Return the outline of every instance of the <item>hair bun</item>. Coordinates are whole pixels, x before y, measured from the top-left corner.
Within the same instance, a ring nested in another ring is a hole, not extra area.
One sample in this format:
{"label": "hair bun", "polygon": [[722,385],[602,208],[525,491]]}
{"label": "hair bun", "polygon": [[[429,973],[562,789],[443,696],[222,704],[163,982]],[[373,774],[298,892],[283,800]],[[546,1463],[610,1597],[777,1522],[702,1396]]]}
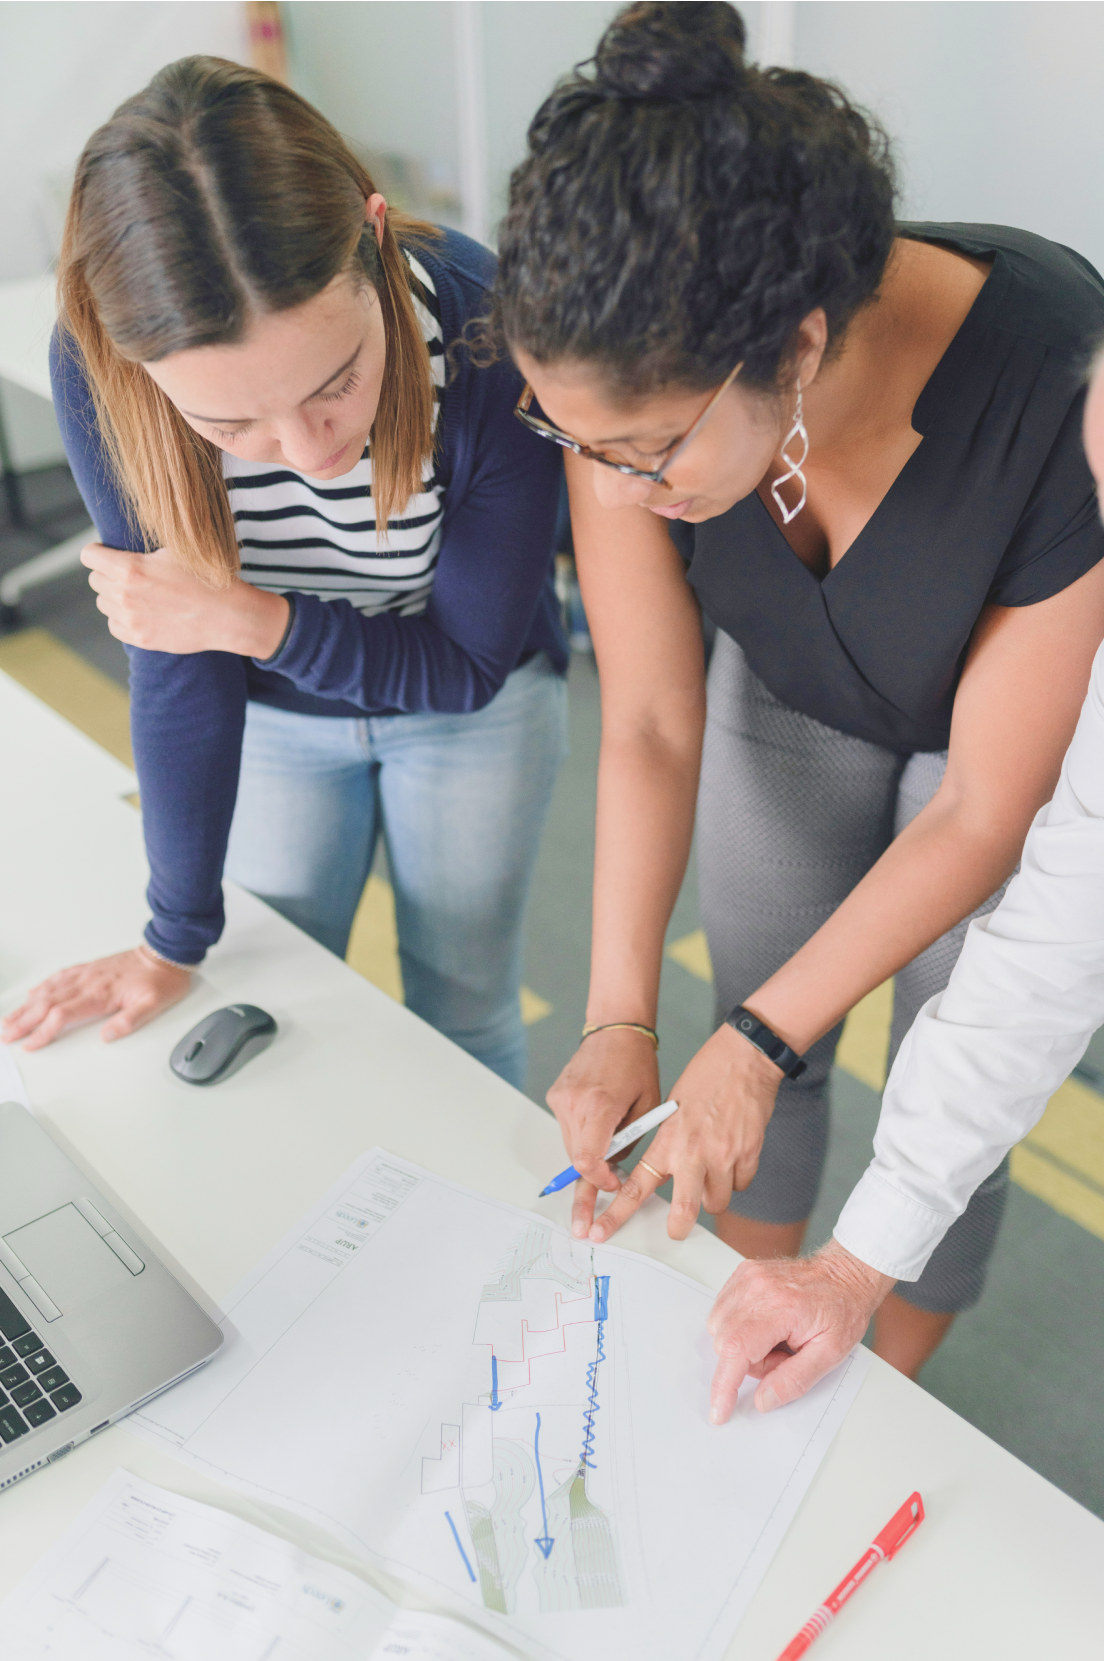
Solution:
{"label": "hair bun", "polygon": [[680,3],[635,3],[620,12],[603,35],[594,58],[596,87],[614,97],[692,100],[735,91],[742,79],[746,29],[739,11],[721,0],[684,0]]}

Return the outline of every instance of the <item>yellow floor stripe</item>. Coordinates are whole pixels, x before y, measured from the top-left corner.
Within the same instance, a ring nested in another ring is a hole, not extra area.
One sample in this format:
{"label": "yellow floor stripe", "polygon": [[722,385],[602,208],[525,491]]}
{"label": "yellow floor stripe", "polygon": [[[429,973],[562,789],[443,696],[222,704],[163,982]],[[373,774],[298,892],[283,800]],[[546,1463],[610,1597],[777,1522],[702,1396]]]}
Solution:
{"label": "yellow floor stripe", "polygon": [[697,978],[707,983],[713,980],[712,968],[708,945],[704,930],[700,928],[667,946],[665,955]]}
{"label": "yellow floor stripe", "polygon": [[1011,1157],[1011,1175],[1017,1185],[1104,1241],[1104,1195],[1080,1180],[1074,1172],[1062,1169],[1036,1151],[1033,1139],[1029,1139],[1013,1150]]}
{"label": "yellow floor stripe", "polygon": [[1077,1078],[1071,1077],[1053,1095],[1043,1117],[1028,1138],[1028,1144],[1040,1154],[1071,1168],[1104,1192],[1104,1098]]}
{"label": "yellow floor stripe", "polygon": [[397,1002],[403,1002],[404,995],[399,957],[393,893],[390,884],[374,874],[368,880],[354,920],[345,961],[366,979]]}
{"label": "yellow floor stripe", "polygon": [[527,1026],[532,1025],[552,1014],[554,1005],[524,985],[520,989],[521,1010],[523,1023]]}
{"label": "yellow floor stripe", "polygon": [[893,982],[888,981],[868,994],[848,1015],[836,1054],[836,1064],[874,1090],[880,1092],[885,1085],[893,1001]]}
{"label": "yellow floor stripe", "polygon": [[129,699],[124,689],[44,629],[26,629],[0,640],[0,668],[127,766],[133,766],[129,729]]}

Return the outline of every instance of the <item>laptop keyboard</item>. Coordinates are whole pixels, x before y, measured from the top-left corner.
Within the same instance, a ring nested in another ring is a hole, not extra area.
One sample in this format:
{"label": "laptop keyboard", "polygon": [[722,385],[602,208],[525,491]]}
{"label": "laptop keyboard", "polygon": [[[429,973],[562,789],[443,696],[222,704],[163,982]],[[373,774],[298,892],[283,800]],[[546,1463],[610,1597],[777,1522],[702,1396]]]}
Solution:
{"label": "laptop keyboard", "polygon": [[0,1444],[5,1445],[54,1419],[79,1403],[82,1398],[80,1391],[5,1293],[0,1288]]}

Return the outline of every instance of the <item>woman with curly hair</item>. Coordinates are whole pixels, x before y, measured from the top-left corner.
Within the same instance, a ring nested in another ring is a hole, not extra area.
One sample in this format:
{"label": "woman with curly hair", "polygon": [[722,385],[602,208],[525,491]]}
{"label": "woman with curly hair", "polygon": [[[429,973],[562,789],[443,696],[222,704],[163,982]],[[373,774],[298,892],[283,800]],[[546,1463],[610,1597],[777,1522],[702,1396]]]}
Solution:
{"label": "woman with curly hair", "polygon": [[[592,62],[560,85],[535,117],[501,237],[494,320],[528,383],[518,415],[567,451],[575,547],[602,680],[603,708],[591,979],[583,1043],[548,1096],[576,1168],[575,1234],[603,1241],[670,1175],[670,1234],[685,1237],[704,1204],[724,1239],[752,1258],[786,1257],[799,1249],[826,1155],[828,1074],[845,1015],[868,991],[896,976],[892,1054],[925,1001],[944,988],[969,920],[996,906],[1036,811],[1052,793],[1104,629],[1104,537],[1079,439],[1085,361],[1104,328],[1104,286],[1078,255],[1026,232],[978,225],[896,223],[888,141],[838,89],[805,74],[746,65],[740,16],[728,4],[637,4],[619,14]],[[664,933],[688,856],[697,793],[702,907],[716,979],[716,1029],[671,1089],[680,1106],[623,1185],[601,1156],[616,1125],[660,1101],[654,1029]],[[914,1374],[981,1287],[1005,1200],[1007,1161],[979,1189],[920,1275],[881,1305],[876,1348],[897,1367]],[[849,1256],[833,1241],[821,1263],[824,1276],[848,1274]],[[719,629],[706,685],[700,612]],[[617,1195],[595,1222],[598,1189]],[[867,1190],[871,1229],[883,1198]]]}

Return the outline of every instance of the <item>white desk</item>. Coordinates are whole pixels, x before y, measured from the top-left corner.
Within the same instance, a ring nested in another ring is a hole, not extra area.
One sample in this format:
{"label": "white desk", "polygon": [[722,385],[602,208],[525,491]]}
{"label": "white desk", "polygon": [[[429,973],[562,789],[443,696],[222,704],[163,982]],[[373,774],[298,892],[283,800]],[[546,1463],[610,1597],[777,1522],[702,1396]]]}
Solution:
{"label": "white desk", "polygon": [[[19,1061],[33,1104],[50,1128],[206,1300],[220,1298],[360,1151],[377,1142],[427,1167],[525,1207],[563,1156],[552,1120],[252,898],[231,889],[228,930],[189,1000],[137,1035],[105,1049],[90,1028]],[[771,1661],[913,1488],[923,1491],[929,1518],[893,1566],[879,1572],[813,1650],[817,1661],[920,1661],[1101,1653],[1104,1612],[1104,1525],[920,1390],[876,1361],[729,1653],[743,1661]],[[146,916],[139,816],[118,798],[132,785],[126,770],[0,675],[0,766],[6,786],[0,824],[0,1007],[10,1007],[17,989],[62,963],[132,944]],[[27,1570],[116,1466],[275,1527],[333,1561],[350,1562],[339,1546],[293,1517],[260,1509],[118,1427],[0,1496],[0,1595]],[[237,998],[258,1002],[277,1016],[282,1034],[273,1048],[216,1091],[196,1092],[172,1078],[165,1061],[175,1039],[206,1010]],[[666,1239],[664,1206],[657,1200],[618,1237],[717,1288],[731,1269],[734,1255],[702,1229],[682,1245]]]}
{"label": "white desk", "polygon": [[[8,380],[52,403],[49,369],[49,342],[56,315],[55,285],[52,273],[42,276],[0,283],[0,379]],[[19,565],[0,578],[0,606],[14,612],[24,592],[78,567],[80,550],[90,537],[87,529]],[[13,519],[16,504],[12,498]]]}

